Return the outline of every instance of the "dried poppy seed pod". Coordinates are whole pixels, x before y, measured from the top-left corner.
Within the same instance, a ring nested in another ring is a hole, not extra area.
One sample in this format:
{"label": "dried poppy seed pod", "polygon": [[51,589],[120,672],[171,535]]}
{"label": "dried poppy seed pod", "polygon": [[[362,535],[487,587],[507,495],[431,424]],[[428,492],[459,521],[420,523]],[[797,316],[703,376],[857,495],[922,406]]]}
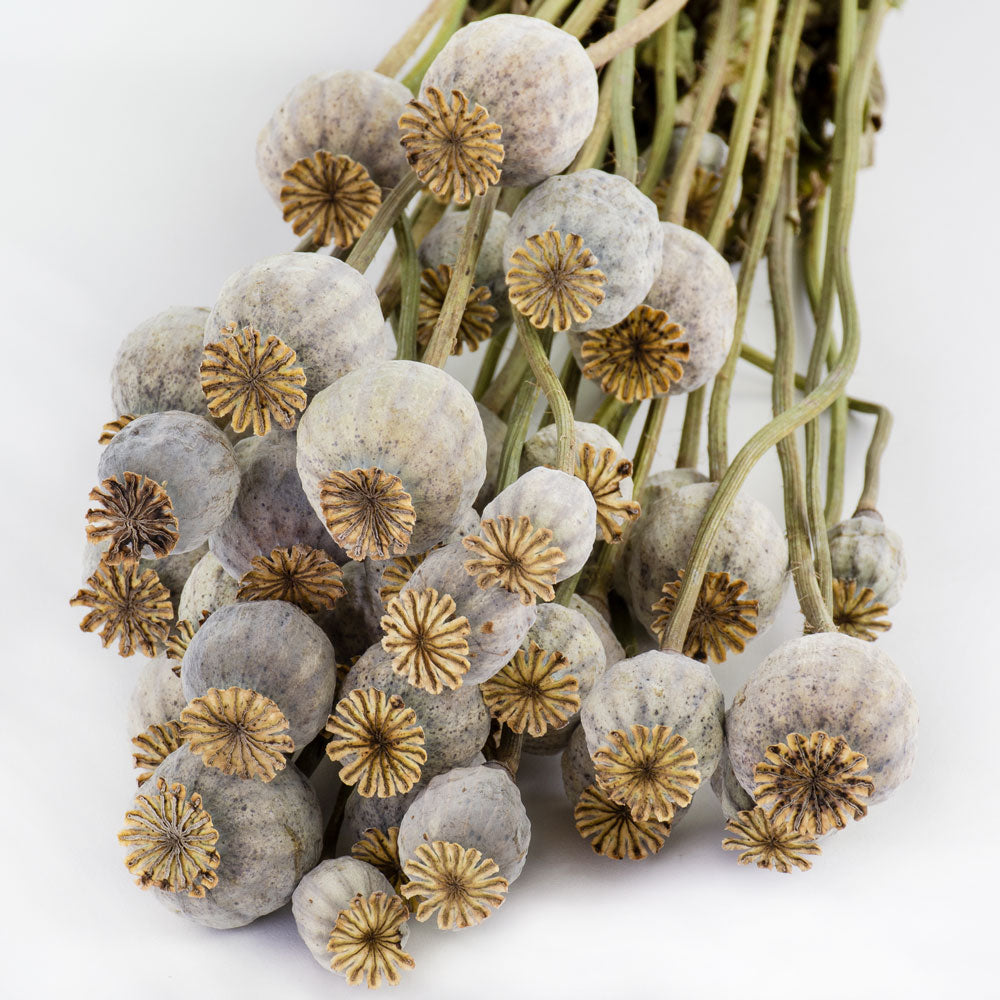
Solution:
{"label": "dried poppy seed pod", "polygon": [[696,469],[680,468],[657,471],[646,478],[639,498],[644,510],[648,510],[655,503],[667,495],[689,485],[708,482],[708,477]]}
{"label": "dried poppy seed pod", "polygon": [[[522,474],[533,468],[544,466],[555,467],[558,449],[557,428],[553,422],[541,428],[525,441],[521,458],[520,469]],[[590,445],[598,452],[610,448],[616,452],[620,452],[622,446],[611,433],[599,425],[581,421],[574,421],[575,440],[577,447],[585,443]]]}
{"label": "dried poppy seed pod", "polygon": [[604,276],[603,301],[594,307],[587,321],[570,324],[569,330],[576,332],[609,327],[623,319],[644,300],[656,277],[661,262],[663,233],[654,203],[625,178],[594,169],[589,169],[565,175],[552,177],[529,193],[520,203],[511,218],[504,244],[506,267],[513,267],[512,255],[532,236],[554,230],[563,235],[575,234],[582,238],[583,244],[596,258],[597,266]]}
{"label": "dried poppy seed pod", "polygon": [[486,477],[474,503],[475,510],[481,510],[496,494],[499,477],[499,467],[508,424],[481,403],[477,403],[477,408],[480,414],[487,443],[486,468]]}
{"label": "dried poppy seed pod", "polygon": [[[297,464],[303,487],[313,509],[352,558],[386,558],[409,551],[422,552],[445,539],[474,500],[485,478],[486,440],[478,410],[470,393],[454,378],[438,368],[411,361],[385,361],[347,375],[317,394],[301,418],[297,434]],[[370,509],[376,521],[372,529],[344,517],[345,498],[357,503],[359,514]],[[378,474],[380,495],[367,499],[375,486],[362,484],[358,477],[367,470],[368,481]]]}
{"label": "dried poppy seed pod", "polygon": [[472,102],[478,102],[501,127],[504,152],[501,183],[510,187],[533,185],[567,168],[590,133],[596,119],[598,95],[597,75],[581,44],[572,36],[547,23],[526,16],[501,14],[468,24],[455,33],[429,67],[422,84],[449,94],[457,88]]}
{"label": "dried poppy seed pod", "polygon": [[296,354],[295,364],[305,371],[305,392],[308,398],[347,373],[386,358],[383,316],[374,289],[364,276],[344,262],[324,254],[286,253],[265,258],[232,274],[224,284],[204,327],[204,345],[214,344],[225,338],[228,324],[235,324],[237,331],[250,326],[265,338],[273,335]]}
{"label": "dried poppy seed pod", "polygon": [[237,599],[238,581],[226,571],[215,555],[209,551],[196,563],[182,589],[178,609],[178,620],[186,620],[195,625],[199,624],[203,618],[222,607],[236,603]]}
{"label": "dried poppy seed pod", "polygon": [[321,625],[333,643],[341,663],[349,663],[353,657],[359,656],[380,639],[382,632],[380,622],[384,609],[380,601],[372,593],[367,574],[367,565],[362,562],[348,561],[341,569],[346,594],[337,600],[333,608],[322,615]]}
{"label": "dried poppy seed pod", "polygon": [[145,477],[161,485],[169,499],[173,514],[177,520],[178,539],[170,552],[181,553],[199,548],[225,519],[231,510],[239,488],[239,469],[233,449],[223,433],[207,419],[190,413],[174,410],[143,415],[131,422],[115,435],[102,453],[98,468],[99,477],[102,481],[112,477],[124,483],[126,472]]}
{"label": "dried poppy seed pod", "polygon": [[564,789],[571,806],[575,806],[581,795],[587,787],[596,783],[594,767],[586,741],[586,735],[582,726],[576,726],[561,756],[561,771]]}
{"label": "dried poppy seed pod", "polygon": [[[687,228],[705,236],[717,201],[723,174],[729,155],[729,148],[724,139],[716,133],[708,132],[702,136],[693,179],[690,187],[684,222]],[[653,196],[661,206],[669,188],[669,182],[688,130],[686,126],[678,126],[673,131],[670,147],[664,169],[664,177]],[[742,191],[742,178],[738,176],[728,215],[732,215],[739,203]]]}
{"label": "dried poppy seed pod", "polygon": [[725,816],[729,821],[736,818],[740,812],[754,809],[756,805],[755,800],[740,784],[734,773],[729,756],[727,747],[725,747],[711,778],[711,787],[719,801]]}
{"label": "dried poppy seed pod", "polygon": [[282,601],[256,601],[226,606],[216,611],[194,635],[184,656],[182,674],[184,693],[188,701],[204,695],[210,689],[225,690],[234,687],[251,690],[271,699],[285,716],[296,751],[301,751],[324,727],[333,701],[336,685],[336,666],[333,647],[323,631],[299,608]]}
{"label": "dried poppy seed pod", "polygon": [[829,532],[830,552],[834,577],[847,581],[854,580],[859,588],[872,588],[876,600],[890,607],[898,602],[906,576],[906,565],[901,536],[886,527],[880,515],[874,511],[865,511],[834,526]]}
{"label": "dried poppy seed pod", "polygon": [[398,142],[396,123],[402,107],[412,96],[403,84],[376,72],[363,70],[343,70],[325,74],[315,74],[300,82],[288,95],[259,134],[257,142],[257,167],[261,180],[276,203],[280,203],[280,192],[285,183],[283,175],[295,162],[321,149],[347,156],[361,164],[380,187],[394,187],[406,174],[409,169]]}
{"label": "dried poppy seed pod", "polygon": [[599,611],[578,594],[574,594],[570,601],[569,607],[574,610],[580,612],[595,632],[601,642],[605,655],[605,667],[610,667],[625,657],[625,652],[606,619],[601,615]]}
{"label": "dried poppy seed pod", "polygon": [[296,768],[287,766],[271,782],[247,781],[206,766],[183,745],[158,766],[147,785],[154,789],[157,779],[184,785],[189,794],[198,793],[218,835],[216,847],[219,856],[218,883],[201,898],[193,898],[182,892],[157,891],[157,896],[164,905],[201,925],[221,929],[240,927],[285,905],[302,876],[319,861],[322,847],[322,816],[315,792]]}
{"label": "dried poppy seed pod", "polygon": [[769,655],[757,668],[735,698],[727,717],[727,744],[734,773],[746,792],[755,794],[755,767],[762,761],[769,746],[786,742],[790,733],[809,735],[820,730],[834,738],[843,737],[851,751],[867,757],[867,775],[875,784],[869,801],[875,803],[886,799],[910,774],[914,765],[918,718],[916,702],[908,683],[891,659],[875,644],[834,632],[804,636],[788,641]]}
{"label": "dried poppy seed pod", "polygon": [[129,700],[127,716],[128,736],[132,738],[154,724],[161,724],[179,719],[181,711],[187,704],[179,675],[174,672],[175,662],[162,653],[142,665]]}

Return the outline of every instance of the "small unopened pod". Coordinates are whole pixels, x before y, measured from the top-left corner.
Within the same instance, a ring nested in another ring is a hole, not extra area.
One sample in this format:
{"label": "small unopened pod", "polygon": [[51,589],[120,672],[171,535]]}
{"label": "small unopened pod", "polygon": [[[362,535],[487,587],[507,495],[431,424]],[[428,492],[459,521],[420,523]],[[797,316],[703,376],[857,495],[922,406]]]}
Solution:
{"label": "small unopened pod", "polygon": [[287,904],[299,879],[320,860],[323,830],[320,806],[312,788],[296,767],[285,768],[270,782],[244,780],[207,766],[183,744],[157,767],[130,808],[118,840],[130,851],[125,862],[141,888],[155,888],[157,897],[164,905],[201,925],[219,929],[241,927]]}
{"label": "small unopened pod", "polygon": [[[723,174],[729,155],[729,147],[723,138],[716,133],[708,132],[702,136],[685,211],[684,226],[703,236],[707,236],[710,222],[717,202]],[[665,196],[669,190],[669,179],[672,174],[688,131],[687,126],[677,126],[673,131],[670,147],[664,169],[664,179],[653,197]],[[738,177],[728,212],[728,218],[735,212],[742,193],[742,181]]]}
{"label": "small unopened pod", "polygon": [[292,896],[292,911],[299,934],[313,956],[323,967],[344,976],[349,984],[377,988],[384,981],[392,985],[398,985],[400,968],[413,968],[413,959],[403,950],[407,940],[409,909],[383,874],[371,865],[351,857],[338,857],[321,863],[304,876]]}
{"label": "small unopened pod", "polygon": [[891,607],[899,601],[906,576],[906,565],[901,536],[887,527],[877,511],[864,511],[834,526],[829,533],[830,553],[834,578],[847,581],[854,580],[859,588],[872,588],[875,600]]}
{"label": "small unopened pod", "polygon": [[210,551],[204,554],[195,565],[182,588],[178,609],[178,619],[198,624],[206,617],[220,608],[237,602],[238,580],[228,573],[214,554]]}

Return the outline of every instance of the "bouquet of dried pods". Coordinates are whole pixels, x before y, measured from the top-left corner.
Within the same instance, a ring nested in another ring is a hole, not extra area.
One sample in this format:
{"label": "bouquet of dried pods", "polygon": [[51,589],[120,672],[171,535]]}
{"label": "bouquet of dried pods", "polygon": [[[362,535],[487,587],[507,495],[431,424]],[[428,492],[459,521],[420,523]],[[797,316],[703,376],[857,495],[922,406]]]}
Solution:
{"label": "bouquet of dried pods", "polygon": [[[210,928],[239,927],[290,902],[301,938],[317,960],[354,984],[395,983],[413,960],[405,948],[410,917],[456,931],[490,918],[514,886],[529,853],[530,825],[516,781],[522,754],[558,754],[579,836],[605,858],[639,860],[661,851],[700,787],[711,784],[727,820],[722,846],[761,868],[809,870],[822,838],[892,794],[912,770],[918,713],[905,678],[876,642],[905,577],[901,542],[878,514],[879,463],[892,420],[885,408],[844,394],[859,353],[859,326],[846,250],[858,169],[869,161],[883,92],[874,54],[889,0],[658,0],[644,7],[636,0],[434,0],[375,70],[312,74],[287,95],[257,138],[258,173],[301,243],[230,275],[212,308],[168,308],[126,336],[111,371],[113,410],[86,515],[86,582],[70,603],[89,609],[81,625],[126,656],[145,655],[129,711],[140,788],[119,833],[129,873],[165,905]],[[727,710],[713,670],[770,627],[791,577],[806,626],[762,662]],[[773,372],[773,417],[730,458],[727,441],[730,390],[741,360]],[[847,409],[876,416],[858,508],[842,520]],[[741,343],[753,276],[765,254],[775,317],[773,358]],[[784,526],[742,487],[755,461],[776,447],[784,485]],[[801,247],[815,327],[811,355],[797,375],[791,275]],[[676,469],[651,469],[669,401],[685,410]],[[471,387],[446,372],[447,359],[468,349],[482,359]],[[395,249],[379,279],[368,270],[390,232]],[[585,379],[602,400],[583,414],[577,395]],[[320,768],[336,771],[335,793],[320,803]],[[829,424],[826,478],[821,473],[820,417]],[[643,425],[633,455],[623,445],[636,416]],[[702,427],[707,426],[708,468],[697,469]],[[804,462],[794,431],[805,428]]]}

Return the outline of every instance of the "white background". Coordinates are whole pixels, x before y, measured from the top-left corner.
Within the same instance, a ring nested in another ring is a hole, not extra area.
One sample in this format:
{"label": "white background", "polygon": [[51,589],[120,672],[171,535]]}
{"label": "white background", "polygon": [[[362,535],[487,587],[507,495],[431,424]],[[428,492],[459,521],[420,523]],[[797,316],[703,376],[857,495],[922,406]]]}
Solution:
{"label": "white background", "polygon": [[[98,429],[111,415],[107,378],[116,345],[139,321],[171,304],[209,305],[229,272],[296,242],[255,176],[256,133],[289,89],[310,71],[373,65],[416,12],[416,1],[64,2],[4,4],[0,50],[2,217],[0,241],[5,377],[3,644],[0,948],[0,993],[10,997],[242,998],[347,996],[349,988],[311,960],[285,910],[238,931],[212,932],[177,919],[131,884],[115,836],[134,790],[124,708],[140,659],[122,660],[76,629],[83,612],[66,604],[78,585],[86,495],[94,480]],[[898,423],[884,467],[882,511],[907,542],[911,578],[882,645],[907,674],[922,708],[917,773],[893,798],[825,846],[811,873],[783,876],[742,867],[720,849],[722,815],[707,789],[660,855],[639,865],[597,858],[576,834],[554,759],[525,761],[522,790],[535,830],[528,864],[502,909],[482,926],[456,935],[418,924],[409,941],[417,966],[397,992],[404,997],[610,997],[630,991],[681,997],[994,996],[997,872],[996,677],[997,318],[996,56],[1000,17],[992,3],[956,0],[949,4],[911,2],[888,18],[880,54],[890,96],[874,169],[861,176],[852,247],[865,340],[852,392],[890,404]],[[735,447],[768,417],[769,380],[741,367],[730,432]],[[729,697],[769,649],[798,632],[800,620],[791,603],[773,630],[716,672]],[[870,421],[852,419],[847,504],[857,496]],[[777,464],[769,455],[747,487],[780,515]],[[769,303],[760,285],[747,338],[770,350]],[[660,464],[673,458],[682,406],[668,417]]]}

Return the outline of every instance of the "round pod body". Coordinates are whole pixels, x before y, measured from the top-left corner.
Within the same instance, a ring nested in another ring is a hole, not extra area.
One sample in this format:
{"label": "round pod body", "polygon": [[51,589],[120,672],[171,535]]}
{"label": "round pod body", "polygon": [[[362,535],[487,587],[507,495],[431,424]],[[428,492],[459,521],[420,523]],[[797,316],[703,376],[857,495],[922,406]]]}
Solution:
{"label": "round pod body", "polygon": [[318,517],[323,518],[319,483],[333,471],[376,468],[398,478],[411,499],[416,518],[409,540],[409,551],[422,552],[445,539],[475,499],[486,475],[486,439],[478,410],[470,393],[454,378],[438,368],[411,361],[385,361],[347,375],[317,394],[302,416],[297,433],[297,465],[304,491]]}
{"label": "round pod body", "polygon": [[296,353],[296,363],[306,375],[305,393],[310,398],[346,373],[387,358],[383,316],[374,289],[364,276],[342,261],[323,253],[285,253],[268,257],[234,273],[227,279],[205,324],[203,336],[206,346],[232,334],[224,328],[235,322],[237,331],[249,326],[259,330],[263,339],[272,334]]}
{"label": "round pod body", "polygon": [[578,594],[574,594],[571,598],[569,607],[581,613],[601,641],[605,655],[605,666],[609,667],[625,657],[625,651],[615,635],[609,624],[596,608]]}
{"label": "round pod body", "polygon": [[325,631],[333,643],[341,663],[349,663],[353,657],[361,656],[373,643],[378,641],[382,634],[380,620],[384,611],[380,602],[374,599],[368,582],[366,562],[348,561],[342,568],[343,584],[347,592],[337,600],[333,608],[323,613],[320,620]]}
{"label": "round pod body", "polygon": [[689,344],[690,354],[679,381],[671,384],[670,393],[674,395],[688,393],[712,379],[723,365],[733,338],[737,308],[737,289],[729,264],[701,235],[680,225],[660,222],[663,238],[657,274],[645,297],[646,304],[668,313],[669,319],[684,328],[679,340]]}
{"label": "round pod body", "polygon": [[444,841],[480,851],[484,858],[491,858],[499,868],[499,874],[512,884],[523,870],[530,839],[530,823],[521,800],[520,792],[506,769],[498,765],[485,764],[455,768],[434,778],[410,806],[400,824],[398,843],[401,864],[413,858],[420,844]]}
{"label": "round pod body", "polygon": [[480,414],[487,443],[486,468],[486,477],[474,503],[476,509],[481,510],[496,494],[499,477],[499,468],[508,424],[481,403],[477,403],[477,408]]}
{"label": "round pod body", "polygon": [[237,601],[238,581],[227,572],[215,555],[208,551],[198,560],[187,579],[181,592],[177,616],[179,620],[187,620],[194,624],[199,623],[203,617]]}
{"label": "round pod body", "polygon": [[899,601],[906,576],[906,565],[901,536],[886,527],[880,515],[874,512],[867,512],[840,522],[829,531],[829,541],[833,576],[839,579],[856,581],[859,588],[870,588],[874,591],[876,600],[890,607]]}
{"label": "round pod body", "polygon": [[427,70],[421,87],[437,87],[449,100],[452,90],[460,90],[470,101],[484,106],[491,119],[501,126],[504,151],[501,183],[510,187],[533,185],[567,168],[594,127],[598,103],[597,73],[578,39],[546,22],[520,15],[502,14],[469,23],[454,34]]}
{"label": "round pod body", "polygon": [[739,812],[755,809],[756,802],[740,784],[735,775],[728,753],[728,749],[724,747],[722,755],[711,778],[711,787],[719,801],[725,816],[730,820],[735,819]]}
{"label": "round pod body", "polygon": [[178,525],[178,539],[172,552],[178,554],[199,548],[229,515],[239,489],[239,469],[233,449],[223,433],[207,419],[187,412],[174,410],[147,414],[137,418],[116,433],[101,455],[98,468],[100,480],[115,477],[123,482],[126,471],[145,476],[161,485],[169,497]]}
{"label": "round pod body", "polygon": [[362,164],[376,184],[384,188],[395,186],[408,172],[409,168],[398,140],[398,119],[406,102],[413,97],[403,84],[377,72],[365,70],[342,70],[329,73],[311,75],[294,87],[258,135],[256,153],[258,174],[276,203],[280,203],[280,190],[286,183],[282,176],[296,161],[322,149],[338,155],[345,155]]}
{"label": "round pod body", "polygon": [[[634,528],[625,556],[632,612],[652,636],[653,604],[661,598],[663,584],[677,580],[679,572],[683,571],[704,514],[717,488],[715,483],[700,483],[680,488],[646,509]],[[788,579],[788,553],[784,530],[766,506],[741,492],[736,498],[722,522],[708,567],[708,572],[724,572],[749,584],[743,599],[758,601],[758,613],[754,621],[760,635],[772,624]]]}
{"label": "round pod body", "polygon": [[571,806],[575,807],[583,791],[590,785],[596,785],[596,777],[592,760],[587,745],[585,732],[581,726],[576,726],[561,757],[561,771],[564,789]]}
{"label": "round pod body", "polygon": [[144,732],[149,726],[179,720],[181,712],[188,702],[184,696],[181,679],[173,670],[177,662],[168,658],[164,652],[142,665],[129,700],[127,716],[128,736],[132,738]]}
{"label": "round pod body", "polygon": [[183,785],[189,797],[197,792],[219,835],[216,847],[219,857],[218,884],[199,899],[186,894],[155,890],[158,899],[171,909],[201,925],[218,929],[240,927],[287,904],[302,876],[319,862],[322,849],[323,826],[320,806],[313,788],[295,767],[286,767],[268,783],[231,776],[206,766],[183,745],[159,764],[147,786],[154,789],[158,778]]}
{"label": "round pod body", "polygon": [[769,746],[786,742],[788,735],[796,732],[805,736],[821,731],[834,738],[843,737],[850,749],[868,757],[867,775],[875,782],[870,802],[884,801],[911,774],[915,761],[918,714],[913,693],[901,672],[879,645],[834,632],[802,636],[782,645],[763,660],[735,698],[727,718],[727,743],[734,773],[742,787],[752,794],[755,785],[754,770]]}
{"label": "round pod body", "polygon": [[189,701],[203,695],[211,688],[224,690],[234,687],[252,690],[272,700],[285,716],[296,751],[301,751],[324,727],[336,693],[336,666],[333,647],[324,632],[300,608],[282,601],[255,601],[230,605],[216,611],[194,635],[184,655],[182,674],[184,694]]}
{"label": "round pod body", "polygon": [[577,234],[597,260],[597,266],[605,277],[603,302],[595,307],[589,319],[568,328],[573,332],[610,327],[622,320],[647,297],[661,264],[663,232],[655,204],[626,179],[594,168],[551,177],[528,194],[513,213],[504,242],[505,261],[508,269],[512,266],[511,255],[530,237],[553,229],[564,235]]}
{"label": "round pod body", "polygon": [[[685,224],[701,234],[706,235],[717,197],[718,189],[729,155],[729,146],[720,135],[707,131],[701,138],[696,164],[696,172],[689,196],[685,219]],[[681,125],[674,128],[663,176],[671,177],[689,128]],[[742,192],[742,178],[737,177],[729,212],[730,217],[738,206]]]}
{"label": "round pod body", "polygon": [[645,510],[670,493],[689,485],[708,482],[708,477],[696,469],[684,468],[677,468],[658,471],[647,477],[640,494],[640,502]]}

